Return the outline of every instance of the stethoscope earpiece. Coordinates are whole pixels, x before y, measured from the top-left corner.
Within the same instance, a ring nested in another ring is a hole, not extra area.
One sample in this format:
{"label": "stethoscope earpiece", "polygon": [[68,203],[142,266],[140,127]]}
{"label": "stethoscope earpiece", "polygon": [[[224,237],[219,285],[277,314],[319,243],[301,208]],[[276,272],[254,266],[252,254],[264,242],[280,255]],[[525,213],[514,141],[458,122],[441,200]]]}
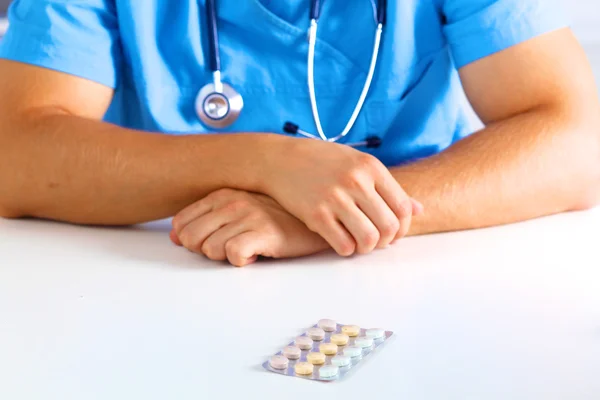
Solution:
{"label": "stethoscope earpiece", "polygon": [[[344,144],[350,147],[357,148],[363,147],[371,149],[379,148],[382,144],[382,139],[378,136],[368,136],[365,140],[361,142],[351,143],[346,143]],[[283,125],[283,131],[288,134],[295,135],[300,135],[309,138],[316,139],[320,138],[300,129],[298,125],[288,121]],[[328,142],[335,142],[334,140],[328,140]]]}

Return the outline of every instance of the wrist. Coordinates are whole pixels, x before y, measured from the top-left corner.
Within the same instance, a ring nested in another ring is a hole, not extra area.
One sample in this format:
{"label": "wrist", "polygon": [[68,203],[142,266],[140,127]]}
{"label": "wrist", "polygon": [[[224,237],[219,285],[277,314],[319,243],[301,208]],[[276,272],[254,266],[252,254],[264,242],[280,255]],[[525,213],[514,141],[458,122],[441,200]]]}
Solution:
{"label": "wrist", "polygon": [[[236,189],[267,194],[271,186],[269,181],[280,163],[278,156],[283,150],[285,142],[290,141],[287,137],[273,134],[253,133],[240,133],[236,134],[198,135],[193,137],[195,141],[191,148],[191,165],[194,165],[191,178],[195,185],[202,182],[199,194],[205,195],[212,191],[224,188]],[[190,151],[190,142],[182,142],[186,150]]]}
{"label": "wrist", "polygon": [[242,189],[264,194],[272,197],[274,193],[274,189],[277,184],[277,177],[285,165],[287,157],[296,139],[276,134],[253,134],[248,136],[251,141],[244,150],[244,154],[250,152],[248,156],[248,163],[243,173],[246,187]]}

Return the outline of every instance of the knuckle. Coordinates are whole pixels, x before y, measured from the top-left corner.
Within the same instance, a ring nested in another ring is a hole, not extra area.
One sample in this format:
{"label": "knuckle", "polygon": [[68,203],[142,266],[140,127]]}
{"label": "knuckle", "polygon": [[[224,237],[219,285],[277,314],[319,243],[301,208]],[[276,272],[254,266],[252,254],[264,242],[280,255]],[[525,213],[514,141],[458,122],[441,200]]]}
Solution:
{"label": "knuckle", "polygon": [[350,240],[344,240],[339,243],[338,249],[338,253],[340,256],[347,257],[353,255],[356,250],[356,246],[354,242]]}
{"label": "knuckle", "polygon": [[362,238],[363,250],[372,250],[377,244],[379,242],[380,236],[379,232],[376,229],[365,231],[364,235]]}
{"label": "knuckle", "polygon": [[183,228],[181,220],[181,216],[177,215],[173,218],[172,222],[172,226],[176,233],[177,232],[181,232],[182,227]]}
{"label": "knuckle", "polygon": [[249,201],[246,199],[236,199],[226,204],[223,208],[225,211],[234,213],[248,208],[250,205]]}
{"label": "knuckle", "polygon": [[342,179],[341,183],[345,188],[350,189],[363,189],[365,186],[365,175],[364,171],[357,169],[349,171]]}
{"label": "knuckle", "polygon": [[227,254],[231,255],[236,254],[236,253],[239,249],[239,247],[235,241],[229,240],[225,245],[225,250]]}
{"label": "knuckle", "polygon": [[326,203],[321,204],[316,206],[309,211],[308,217],[305,223],[308,229],[316,233],[322,234],[326,231],[328,231],[330,226],[333,222],[331,211],[331,207]]}
{"label": "knuckle", "polygon": [[252,208],[248,213],[247,217],[250,221],[254,221],[263,220],[267,216],[266,212],[259,208]]}
{"label": "knuckle", "polygon": [[198,238],[193,234],[189,232],[184,231],[180,236],[180,240],[183,245],[189,250],[195,252],[200,252],[201,250],[201,244]]}
{"label": "knuckle", "polygon": [[221,253],[216,245],[208,243],[205,242],[201,247],[201,252],[207,257],[212,260],[220,260],[223,258],[222,257]]}
{"label": "knuckle", "polygon": [[409,199],[404,199],[399,202],[398,207],[399,212],[401,215],[401,217],[407,217],[412,215],[412,205]]}
{"label": "knuckle", "polygon": [[243,259],[242,253],[242,249],[239,244],[238,244],[234,242],[228,242],[225,246],[226,253],[227,255],[227,259],[234,265],[238,265],[238,266],[242,263]]}
{"label": "knuckle", "polygon": [[379,163],[378,159],[371,155],[366,153],[363,153],[358,156],[357,163],[360,169],[372,170],[373,169],[378,167]]}
{"label": "knuckle", "polygon": [[343,203],[344,195],[344,190],[340,188],[330,188],[325,194],[322,202],[319,206],[325,210],[330,210],[330,207],[340,205],[338,204]]}
{"label": "knuckle", "polygon": [[187,248],[192,244],[192,235],[186,229],[179,234],[179,238],[183,245]]}
{"label": "knuckle", "polygon": [[387,220],[381,229],[381,232],[383,236],[390,236],[394,235],[399,232],[400,227],[400,223],[398,219],[394,218],[393,219]]}
{"label": "knuckle", "polygon": [[313,208],[310,214],[312,220],[317,223],[320,224],[324,223],[328,220],[329,212],[329,207],[325,204],[320,204]]}

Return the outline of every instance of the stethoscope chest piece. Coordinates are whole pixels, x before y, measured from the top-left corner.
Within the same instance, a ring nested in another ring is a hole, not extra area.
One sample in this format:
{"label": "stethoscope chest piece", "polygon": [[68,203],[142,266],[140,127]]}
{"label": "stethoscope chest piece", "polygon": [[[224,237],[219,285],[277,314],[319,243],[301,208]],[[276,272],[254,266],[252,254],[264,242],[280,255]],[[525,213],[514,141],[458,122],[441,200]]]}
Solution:
{"label": "stethoscope chest piece", "polygon": [[209,83],[202,88],[198,94],[195,103],[196,113],[205,125],[218,129],[223,129],[233,124],[238,118],[242,110],[244,105],[242,96],[232,87],[226,83],[222,83],[222,90],[217,91],[214,83]]}

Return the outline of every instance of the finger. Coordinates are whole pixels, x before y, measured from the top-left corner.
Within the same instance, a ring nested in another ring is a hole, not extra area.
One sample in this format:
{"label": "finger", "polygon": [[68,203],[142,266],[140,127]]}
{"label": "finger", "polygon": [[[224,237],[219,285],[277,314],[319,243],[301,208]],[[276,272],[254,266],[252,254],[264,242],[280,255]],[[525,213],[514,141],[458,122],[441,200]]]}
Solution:
{"label": "finger", "polygon": [[389,207],[394,213],[398,219],[400,226],[395,239],[403,238],[408,232],[412,218],[413,204],[406,193],[395,179],[387,172],[376,184],[376,190]]}
{"label": "finger", "polygon": [[200,217],[187,224],[179,234],[179,239],[185,248],[191,251],[202,254],[202,247],[205,240],[215,232],[224,226],[239,218],[239,214],[226,208],[224,208],[207,214]]}
{"label": "finger", "polygon": [[177,214],[175,216],[172,221],[172,225],[174,230],[177,235],[180,235],[183,230],[189,223],[198,218],[208,213],[213,210],[214,204],[207,197],[201,200],[196,202],[185,208]]}
{"label": "finger", "polygon": [[231,239],[250,230],[248,224],[243,220],[241,221],[235,221],[224,226],[212,233],[202,244],[201,251],[209,259],[221,261],[227,259],[225,244]]}
{"label": "finger", "polygon": [[228,240],[225,246],[225,248],[227,259],[231,264],[237,267],[242,267],[253,263],[257,260],[258,256],[265,252],[267,248],[267,239],[265,235],[255,231],[247,231]]}
{"label": "finger", "polygon": [[357,206],[370,220],[377,230],[379,234],[379,240],[375,247],[383,248],[390,244],[395,238],[400,228],[400,224],[397,217],[387,204],[375,190],[373,189],[357,199]]}
{"label": "finger", "polygon": [[175,245],[179,246],[182,246],[182,244],[174,230],[173,228],[170,232],[169,237],[170,235],[170,239]]}
{"label": "finger", "polygon": [[360,254],[366,254],[372,252],[378,244],[380,237],[380,233],[373,223],[357,205],[349,201],[348,203],[343,205],[338,211],[338,214],[341,222],[353,238],[356,244],[356,251]]}
{"label": "finger", "polygon": [[325,209],[321,209],[316,211],[310,224],[308,225],[309,229],[318,234],[335,250],[337,254],[343,257],[351,256],[356,250],[356,243],[353,237],[339,220],[335,218],[331,212]]}
{"label": "finger", "polygon": [[417,200],[413,198],[411,198],[413,216],[419,216],[423,214],[424,212],[424,205]]}

